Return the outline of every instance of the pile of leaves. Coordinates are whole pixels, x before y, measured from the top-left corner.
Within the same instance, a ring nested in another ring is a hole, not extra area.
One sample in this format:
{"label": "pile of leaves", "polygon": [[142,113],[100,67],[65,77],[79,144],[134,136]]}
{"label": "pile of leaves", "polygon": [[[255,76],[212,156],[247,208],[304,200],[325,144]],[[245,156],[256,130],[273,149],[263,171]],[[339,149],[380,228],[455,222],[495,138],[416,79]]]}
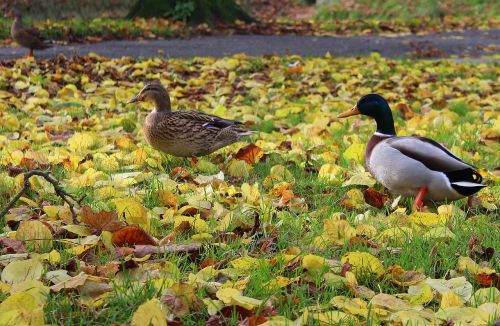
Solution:
{"label": "pile of leaves", "polygon": [[[374,19],[347,19],[295,20],[286,18],[263,20],[258,23],[247,23],[239,22],[230,25],[222,24],[211,26],[204,24],[191,26],[179,21],[152,18],[148,19],[139,18],[132,20],[101,18],[86,20],[77,19],[59,20],[48,20],[34,24],[47,38],[68,43],[94,42],[106,40],[139,39],[160,39],[178,37],[186,38],[203,35],[245,34],[266,35],[314,35],[323,36],[346,35],[395,34],[420,34],[450,31],[456,32],[468,29],[485,28],[500,28],[500,20],[494,17],[484,19],[476,16],[464,17],[447,16],[440,20],[425,18],[418,18],[408,21],[393,19],[386,20]],[[14,42],[10,39],[10,32],[11,19],[0,19],[0,40],[9,44]]]}
{"label": "pile of leaves", "polygon": [[[221,59],[161,60],[108,59],[96,56],[66,58],[60,57],[47,61],[17,60],[0,65],[0,208],[23,186],[23,173],[36,169],[49,171],[67,192],[82,199],[74,222],[69,209],[46,180],[38,175],[29,179],[30,189],[0,221],[0,324],[99,324],[164,325],[168,324],[315,325],[368,323],[484,325],[500,317],[498,213],[500,182],[497,168],[500,136],[498,67],[492,64],[466,64],[447,61],[394,61],[375,55],[363,58],[303,58],[296,56],[253,58],[242,55]],[[340,122],[334,116],[352,106],[359,97],[370,92],[382,93],[392,106],[399,135],[419,134],[441,141],[466,161],[478,166],[489,188],[482,190],[469,211],[464,201],[429,207],[426,212],[410,212],[411,201],[390,194],[368,174],[363,166],[364,147],[374,128],[374,122],[362,117]],[[168,88],[175,108],[198,110],[241,121],[261,133],[194,162],[167,156],[147,146],[140,128],[152,106],[125,104],[147,81],[159,80]]]}

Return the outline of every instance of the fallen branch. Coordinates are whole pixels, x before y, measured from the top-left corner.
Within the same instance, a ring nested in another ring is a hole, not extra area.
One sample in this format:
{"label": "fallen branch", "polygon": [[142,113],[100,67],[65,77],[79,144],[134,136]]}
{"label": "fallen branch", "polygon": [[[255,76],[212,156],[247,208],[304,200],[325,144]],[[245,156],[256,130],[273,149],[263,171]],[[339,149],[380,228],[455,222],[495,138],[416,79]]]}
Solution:
{"label": "fallen branch", "polygon": [[60,185],[57,179],[56,179],[50,175],[50,171],[32,170],[24,174],[24,179],[23,186],[19,192],[10,200],[0,213],[0,220],[4,217],[10,209],[14,207],[15,203],[29,190],[31,186],[29,180],[33,176],[41,176],[47,181],[52,184],[55,192],[63,201],[67,203],[69,207],[75,224],[77,223],[77,216],[74,208],[76,202],[79,206],[84,197],[79,200],[72,195],[66,192]]}

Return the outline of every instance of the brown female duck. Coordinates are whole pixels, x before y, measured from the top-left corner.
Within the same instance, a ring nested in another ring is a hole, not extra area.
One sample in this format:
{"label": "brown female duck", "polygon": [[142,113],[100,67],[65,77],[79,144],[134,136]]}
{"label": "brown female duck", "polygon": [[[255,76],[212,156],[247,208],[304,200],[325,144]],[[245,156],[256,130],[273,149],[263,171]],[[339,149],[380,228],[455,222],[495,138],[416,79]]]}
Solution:
{"label": "brown female duck", "polygon": [[127,103],[142,102],[149,101],[154,103],[155,107],[153,111],[147,116],[143,127],[144,131],[145,137],[149,144],[156,149],[177,157],[192,157],[208,155],[221,148],[236,142],[244,137],[256,133],[241,127],[242,123],[238,121],[224,119],[216,116],[203,113],[196,111],[171,111],[170,97],[166,89],[161,84],[153,83],[147,85],[133,98]]}
{"label": "brown female duck", "polygon": [[11,37],[21,46],[29,49],[28,57],[33,57],[33,50],[42,50],[51,47],[50,41],[46,39],[41,35],[40,31],[34,28],[28,28],[23,26],[21,13],[17,12],[15,18],[11,27]]}

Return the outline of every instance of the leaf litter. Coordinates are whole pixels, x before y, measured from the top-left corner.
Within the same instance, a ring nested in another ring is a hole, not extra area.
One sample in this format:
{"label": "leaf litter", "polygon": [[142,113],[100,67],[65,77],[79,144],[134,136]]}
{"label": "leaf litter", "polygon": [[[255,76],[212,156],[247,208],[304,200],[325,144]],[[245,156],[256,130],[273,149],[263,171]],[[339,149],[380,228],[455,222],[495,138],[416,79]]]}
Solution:
{"label": "leaf litter", "polygon": [[[49,169],[68,193],[84,195],[76,223],[49,183],[35,176],[30,179],[31,188],[4,217],[0,238],[0,324],[40,324],[48,323],[79,321],[109,323],[113,320],[134,325],[194,324],[295,325],[372,322],[401,325],[416,321],[420,324],[484,325],[499,318],[498,242],[496,238],[499,176],[495,168],[498,149],[498,71],[495,65],[421,61],[411,63],[384,59],[375,54],[364,58],[301,58],[296,56],[253,58],[242,55],[221,59],[165,60],[106,59],[94,55],[37,62],[26,60],[4,62],[1,68],[0,115],[0,195],[2,206],[22,187],[23,173],[38,168]],[[466,210],[461,202],[429,208],[427,212],[410,213],[410,202],[396,198],[370,177],[363,166],[364,147],[374,126],[364,119],[354,120],[350,126],[337,121],[334,116],[367,92],[381,92],[403,111],[394,111],[400,135],[417,134],[439,139],[467,161],[479,166],[489,187],[480,193],[472,210]],[[247,127],[261,131],[258,135],[193,162],[164,156],[147,146],[139,128],[150,107],[124,104],[146,81],[158,79],[169,88],[174,105],[241,120]],[[453,134],[443,131],[455,125]]]}

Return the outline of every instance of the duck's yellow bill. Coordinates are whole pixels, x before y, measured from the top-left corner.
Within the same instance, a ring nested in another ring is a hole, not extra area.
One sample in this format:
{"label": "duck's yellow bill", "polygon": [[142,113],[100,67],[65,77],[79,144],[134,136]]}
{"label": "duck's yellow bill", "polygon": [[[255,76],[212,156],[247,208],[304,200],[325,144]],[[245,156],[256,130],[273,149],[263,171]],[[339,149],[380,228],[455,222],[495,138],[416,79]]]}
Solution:
{"label": "duck's yellow bill", "polygon": [[343,118],[355,115],[361,114],[359,110],[356,105],[351,108],[351,109],[344,112],[338,115],[337,118]]}

